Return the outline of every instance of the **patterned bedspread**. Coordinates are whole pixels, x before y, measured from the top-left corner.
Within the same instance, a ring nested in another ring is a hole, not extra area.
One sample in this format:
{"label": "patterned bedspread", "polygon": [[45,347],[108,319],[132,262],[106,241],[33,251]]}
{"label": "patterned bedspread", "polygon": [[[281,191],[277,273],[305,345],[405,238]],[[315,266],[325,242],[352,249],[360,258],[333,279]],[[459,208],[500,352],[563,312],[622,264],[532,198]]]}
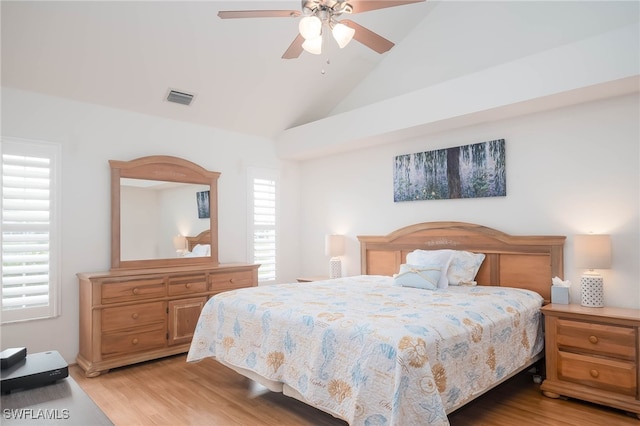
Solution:
{"label": "patterned bedspread", "polygon": [[452,287],[434,291],[394,286],[392,277],[359,276],[312,283],[272,285],[235,290],[219,294],[208,301],[201,314],[187,359],[190,363],[207,357],[214,357],[233,366],[252,371],[270,380],[284,383],[293,388],[309,403],[354,425],[405,425],[414,424],[447,425],[447,411],[464,403],[529,362],[543,347],[540,322],[541,297],[536,293],[525,290],[500,287]]}

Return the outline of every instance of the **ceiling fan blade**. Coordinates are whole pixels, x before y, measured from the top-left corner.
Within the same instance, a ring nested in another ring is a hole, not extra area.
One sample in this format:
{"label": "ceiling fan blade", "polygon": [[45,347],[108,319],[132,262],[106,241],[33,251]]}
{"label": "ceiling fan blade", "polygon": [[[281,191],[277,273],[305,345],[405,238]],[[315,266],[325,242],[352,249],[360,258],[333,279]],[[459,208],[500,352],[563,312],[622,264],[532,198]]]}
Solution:
{"label": "ceiling fan blade", "polygon": [[422,2],[426,0],[348,0],[348,2],[352,7],[352,14],[361,13],[373,10],[405,5]]}
{"label": "ceiling fan blade", "polygon": [[301,15],[301,11],[291,10],[247,10],[243,11],[219,11],[218,16],[222,19],[251,18],[274,17],[297,17]]}
{"label": "ceiling fan blade", "polygon": [[294,59],[299,57],[303,51],[302,45],[305,40],[302,35],[298,34],[297,36],[285,52],[282,57],[284,59]]}
{"label": "ceiling fan blade", "polygon": [[391,49],[395,44],[387,39],[364,27],[348,19],[344,19],[339,22],[355,30],[354,39],[380,54],[381,54]]}

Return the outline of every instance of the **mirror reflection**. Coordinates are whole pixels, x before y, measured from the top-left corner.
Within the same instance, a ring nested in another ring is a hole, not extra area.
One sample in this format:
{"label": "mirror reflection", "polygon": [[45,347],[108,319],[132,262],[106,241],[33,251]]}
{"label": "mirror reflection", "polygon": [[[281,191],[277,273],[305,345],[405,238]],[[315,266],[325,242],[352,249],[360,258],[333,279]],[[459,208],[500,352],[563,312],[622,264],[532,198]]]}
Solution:
{"label": "mirror reflection", "polygon": [[[122,261],[137,260],[165,259],[180,257],[192,257],[205,252],[206,248],[188,250],[185,239],[180,237],[197,235],[201,232],[209,229],[210,221],[208,214],[204,215],[204,200],[206,191],[210,190],[209,185],[181,183],[155,180],[120,178],[120,234],[121,238],[120,247]],[[200,254],[203,257],[209,254]]]}

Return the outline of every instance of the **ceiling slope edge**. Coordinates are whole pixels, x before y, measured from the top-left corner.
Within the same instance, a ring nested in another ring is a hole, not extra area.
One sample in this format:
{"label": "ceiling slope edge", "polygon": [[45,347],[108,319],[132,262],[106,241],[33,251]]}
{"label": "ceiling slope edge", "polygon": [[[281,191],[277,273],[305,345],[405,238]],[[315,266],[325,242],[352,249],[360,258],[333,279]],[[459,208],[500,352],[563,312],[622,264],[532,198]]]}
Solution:
{"label": "ceiling slope edge", "polygon": [[279,158],[289,160],[305,160],[397,141],[425,134],[506,118],[639,91],[640,61],[640,23],[635,23],[625,27],[454,79],[413,92],[286,130],[275,138],[276,152]]}

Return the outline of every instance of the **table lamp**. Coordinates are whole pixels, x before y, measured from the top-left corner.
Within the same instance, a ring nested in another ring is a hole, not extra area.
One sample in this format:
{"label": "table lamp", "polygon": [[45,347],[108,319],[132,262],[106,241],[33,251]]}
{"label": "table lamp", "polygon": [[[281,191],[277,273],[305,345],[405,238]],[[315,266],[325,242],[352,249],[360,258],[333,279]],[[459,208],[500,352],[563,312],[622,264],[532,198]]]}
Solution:
{"label": "table lamp", "polygon": [[603,277],[594,270],[598,269],[609,269],[611,266],[611,242],[610,235],[601,235],[589,234],[587,235],[576,235],[574,240],[575,258],[576,267],[587,269],[581,278],[581,305],[587,307],[604,307],[603,282]]}
{"label": "table lamp", "polygon": [[325,242],[325,255],[331,256],[330,263],[329,274],[330,278],[341,278],[342,267],[340,257],[344,254],[345,244],[345,240],[343,235],[338,235],[335,234],[331,235],[326,235]]}
{"label": "table lamp", "polygon": [[176,251],[178,257],[182,256],[185,253],[186,249],[186,237],[181,235],[180,235],[173,237],[173,242],[174,248]]}

